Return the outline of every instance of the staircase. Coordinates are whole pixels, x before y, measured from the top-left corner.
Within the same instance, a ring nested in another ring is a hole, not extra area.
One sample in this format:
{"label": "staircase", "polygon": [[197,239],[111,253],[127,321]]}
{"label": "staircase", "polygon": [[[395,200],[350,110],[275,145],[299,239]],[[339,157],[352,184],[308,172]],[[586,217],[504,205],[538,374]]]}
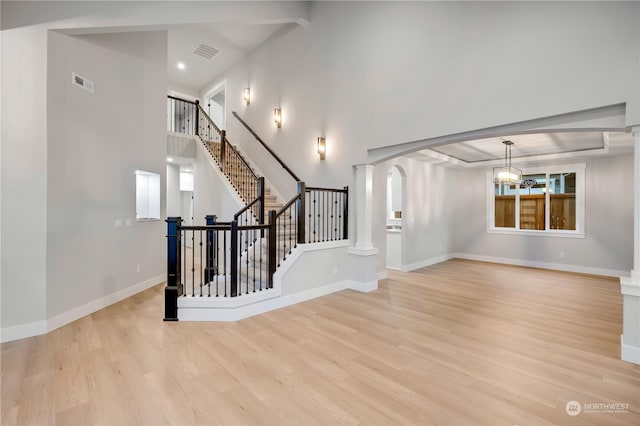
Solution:
{"label": "staircase", "polygon": [[[227,156],[227,162],[228,166],[225,168],[221,167],[221,159],[222,143],[215,140],[207,140],[200,137],[200,139],[214,160],[222,170],[231,185],[246,204],[250,203],[254,199],[249,199],[251,195],[251,190],[244,189],[243,181],[244,175],[242,168],[245,163],[252,173],[257,175],[255,170],[250,161],[247,157],[241,153],[237,145],[230,145],[238,156]],[[279,210],[283,204],[277,200],[277,197],[271,193],[271,187],[267,184],[264,189],[265,195],[265,210]]]}
{"label": "staircase", "polygon": [[225,131],[219,129],[198,103],[169,97],[169,111],[174,112],[175,123],[169,130],[195,136],[202,144],[245,206],[224,222],[214,216],[207,216],[207,226],[182,226],[181,218],[168,218],[168,277],[165,292],[165,320],[177,320],[177,298],[181,296],[196,298],[219,298],[222,304],[225,300],[232,301],[239,296],[264,295],[273,290],[273,275],[299,244],[341,240],[347,239],[348,207],[348,189],[308,188],[234,111],[233,114],[266,150],[294,178],[298,194],[288,201],[278,199],[265,177],[260,176],[250,160],[228,141]]}

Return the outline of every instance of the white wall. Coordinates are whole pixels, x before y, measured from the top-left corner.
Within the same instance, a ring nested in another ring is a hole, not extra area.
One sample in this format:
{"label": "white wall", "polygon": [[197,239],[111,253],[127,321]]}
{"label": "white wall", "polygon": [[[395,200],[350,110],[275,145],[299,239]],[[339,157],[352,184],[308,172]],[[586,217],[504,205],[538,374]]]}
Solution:
{"label": "white wall", "polygon": [[[614,276],[626,275],[633,267],[633,190],[631,183],[633,179],[633,155],[589,159],[586,162],[585,180],[586,211],[585,238],[568,238],[490,234],[486,233],[487,214],[486,203],[486,169],[456,170],[452,221],[453,244],[455,252],[467,255],[509,259],[515,261],[536,262],[580,267],[584,270],[592,268],[594,272],[609,273]],[[562,251],[565,258],[559,256]]]}
{"label": "white wall", "polygon": [[[369,149],[616,104],[626,102],[626,125],[640,124],[640,3],[634,2],[314,2],[311,11],[311,26],[285,28],[247,57],[201,90],[201,97],[226,80],[228,136],[240,146],[287,200],[294,192],[293,182],[229,113],[236,110],[307,185],[354,188],[352,165],[366,163]],[[448,226],[435,226],[446,211],[422,196],[415,202],[430,205],[413,224],[435,234],[416,233],[421,240],[407,240],[403,253],[412,253],[402,263],[412,264],[453,252]],[[374,242],[380,249],[379,270],[385,267],[384,222],[374,221]],[[320,162],[314,148],[317,136],[327,136],[327,160]],[[283,123],[279,130],[273,123],[273,107],[282,107]],[[242,101],[243,87],[251,87],[253,101],[246,107]],[[374,184],[375,197],[386,191],[386,181],[378,178]],[[375,211],[384,212],[384,201],[377,201]],[[428,194],[434,201],[438,194]]]}
{"label": "white wall", "polygon": [[[167,84],[166,54],[167,34],[163,31],[113,35],[109,34],[77,37],[50,32],[48,37],[47,132],[47,316],[51,317],[148,280],[159,277],[161,283],[165,270],[165,224],[161,221],[136,222],[136,169],[157,173],[164,187],[166,170],[165,92]],[[95,82],[94,94],[88,93],[70,83],[72,70]],[[114,227],[116,219],[122,221],[122,227]],[[165,211],[163,187],[161,211]]]}
{"label": "white wall", "polygon": [[[36,324],[46,319],[46,309],[47,185],[47,125],[46,106],[43,99],[47,91],[46,69],[47,65],[47,30],[39,26],[10,29],[2,27],[2,68],[1,93],[2,99],[1,134],[2,145],[1,168],[2,217],[1,252],[2,307],[0,320],[3,328],[22,325]],[[43,331],[39,329],[32,329],[34,333]],[[3,8],[2,18],[7,19]],[[71,81],[70,74],[66,82]]]}
{"label": "white wall", "polygon": [[180,166],[177,164],[167,164],[166,169],[167,186],[166,203],[166,217],[174,217],[181,216],[182,209],[181,206],[180,183]]}
{"label": "white wall", "polygon": [[453,171],[447,168],[414,160],[409,158],[398,158],[375,165],[373,176],[373,209],[374,213],[373,224],[373,244],[380,249],[377,271],[383,271],[387,264],[386,255],[387,233],[386,229],[387,175],[393,165],[401,167],[406,176],[406,195],[402,212],[402,228],[400,268],[414,269],[426,261],[452,253],[451,221],[452,189]]}
{"label": "white wall", "polygon": [[[47,258],[47,137],[47,103],[42,101],[47,91],[47,59],[52,58],[47,51],[48,29],[68,28],[72,32],[91,32],[100,26],[100,32],[111,26],[141,30],[140,25],[185,24],[200,22],[283,22],[303,20],[308,17],[309,4],[280,2],[240,3],[196,2],[187,7],[181,2],[131,2],[127,3],[95,2],[22,2],[2,1],[0,5],[2,34],[1,46],[2,64],[0,95],[2,104],[1,129],[2,150],[1,165],[2,223],[0,272],[2,302],[0,319],[3,329],[3,340],[10,335],[16,338],[46,332],[47,323],[47,264],[54,260]],[[117,264],[120,252],[103,252],[103,262]],[[164,113],[167,84],[166,79],[161,90]],[[98,206],[99,200],[86,199],[87,205],[90,209]],[[119,104],[104,104],[104,110],[117,110]],[[127,70],[121,74],[108,77],[122,78],[131,76]],[[63,85],[70,84],[70,76],[65,76]],[[86,76],[95,80],[98,71]],[[166,52],[163,66],[166,71]],[[91,270],[90,278],[97,273]],[[128,213],[119,214],[124,219]],[[99,57],[97,63],[104,63]]]}
{"label": "white wall", "polygon": [[[640,123],[639,6],[638,2],[401,2],[317,2],[312,4],[311,25],[282,31],[200,92],[202,96],[221,81],[226,80],[228,111],[237,111],[298,175],[310,185],[342,186],[350,183],[352,165],[366,162],[368,149],[620,103],[627,103],[627,125]],[[254,157],[244,144],[255,143],[228,115],[230,138]],[[327,135],[327,160],[319,162],[314,142],[320,135]],[[283,128],[275,129],[272,109],[279,105],[283,112]],[[242,101],[242,89],[249,86],[254,97],[248,107]],[[258,164],[259,169],[271,176],[264,164]]]}
{"label": "white wall", "polygon": [[225,129],[226,127],[225,119],[224,114],[224,105],[220,104],[212,99],[210,99],[209,102],[204,104],[204,109],[210,111],[209,114],[215,125],[221,129]]}
{"label": "white wall", "polygon": [[180,98],[189,100],[193,100],[198,99],[198,90],[192,88],[172,81],[171,80],[168,84],[167,94]]}

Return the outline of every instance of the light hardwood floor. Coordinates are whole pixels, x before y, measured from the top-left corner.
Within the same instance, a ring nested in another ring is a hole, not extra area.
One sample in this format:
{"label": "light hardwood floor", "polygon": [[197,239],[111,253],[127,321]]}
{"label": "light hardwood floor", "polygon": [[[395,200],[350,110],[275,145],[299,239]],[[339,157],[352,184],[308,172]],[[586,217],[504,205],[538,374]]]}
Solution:
{"label": "light hardwood floor", "polygon": [[[158,286],[45,335],[2,344],[2,424],[116,425],[133,424],[408,424],[491,425],[514,424],[640,424],[640,366],[619,361],[622,301],[617,280],[606,278],[460,260],[452,260],[411,273],[390,272],[378,291],[367,294],[345,291],[235,323],[162,323],[163,287]],[[571,418],[564,407],[572,399],[584,403],[613,403],[630,404],[626,413],[583,413]]]}

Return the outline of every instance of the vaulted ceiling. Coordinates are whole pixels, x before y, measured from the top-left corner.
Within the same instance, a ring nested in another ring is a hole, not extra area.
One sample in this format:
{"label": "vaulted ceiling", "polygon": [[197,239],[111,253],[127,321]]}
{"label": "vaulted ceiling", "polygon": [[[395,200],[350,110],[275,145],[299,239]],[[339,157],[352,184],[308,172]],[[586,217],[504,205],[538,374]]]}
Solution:
{"label": "vaulted ceiling", "polygon": [[[203,24],[183,26],[171,26],[168,31],[168,76],[171,81],[195,90],[199,90],[264,42],[279,30],[289,24],[254,24],[232,23],[218,23],[214,24]],[[200,45],[204,45],[204,54],[214,54],[210,59],[194,53]],[[184,64],[184,69],[178,68],[178,63]]]}

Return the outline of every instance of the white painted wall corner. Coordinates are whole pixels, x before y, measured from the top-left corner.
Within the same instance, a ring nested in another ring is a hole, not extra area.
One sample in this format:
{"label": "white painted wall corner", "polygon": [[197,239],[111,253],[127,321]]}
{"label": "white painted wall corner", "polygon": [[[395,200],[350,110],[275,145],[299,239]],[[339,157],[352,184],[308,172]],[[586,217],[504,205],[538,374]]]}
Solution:
{"label": "white painted wall corner", "polygon": [[17,326],[2,328],[0,332],[0,342],[6,342],[26,338],[47,333],[111,305],[148,289],[165,281],[166,274],[163,274],[105,296],[78,307],[72,309],[45,320]]}
{"label": "white painted wall corner", "polygon": [[640,364],[640,347],[630,346],[632,345],[626,345],[624,341],[624,335],[621,335],[621,360],[637,364]]}

